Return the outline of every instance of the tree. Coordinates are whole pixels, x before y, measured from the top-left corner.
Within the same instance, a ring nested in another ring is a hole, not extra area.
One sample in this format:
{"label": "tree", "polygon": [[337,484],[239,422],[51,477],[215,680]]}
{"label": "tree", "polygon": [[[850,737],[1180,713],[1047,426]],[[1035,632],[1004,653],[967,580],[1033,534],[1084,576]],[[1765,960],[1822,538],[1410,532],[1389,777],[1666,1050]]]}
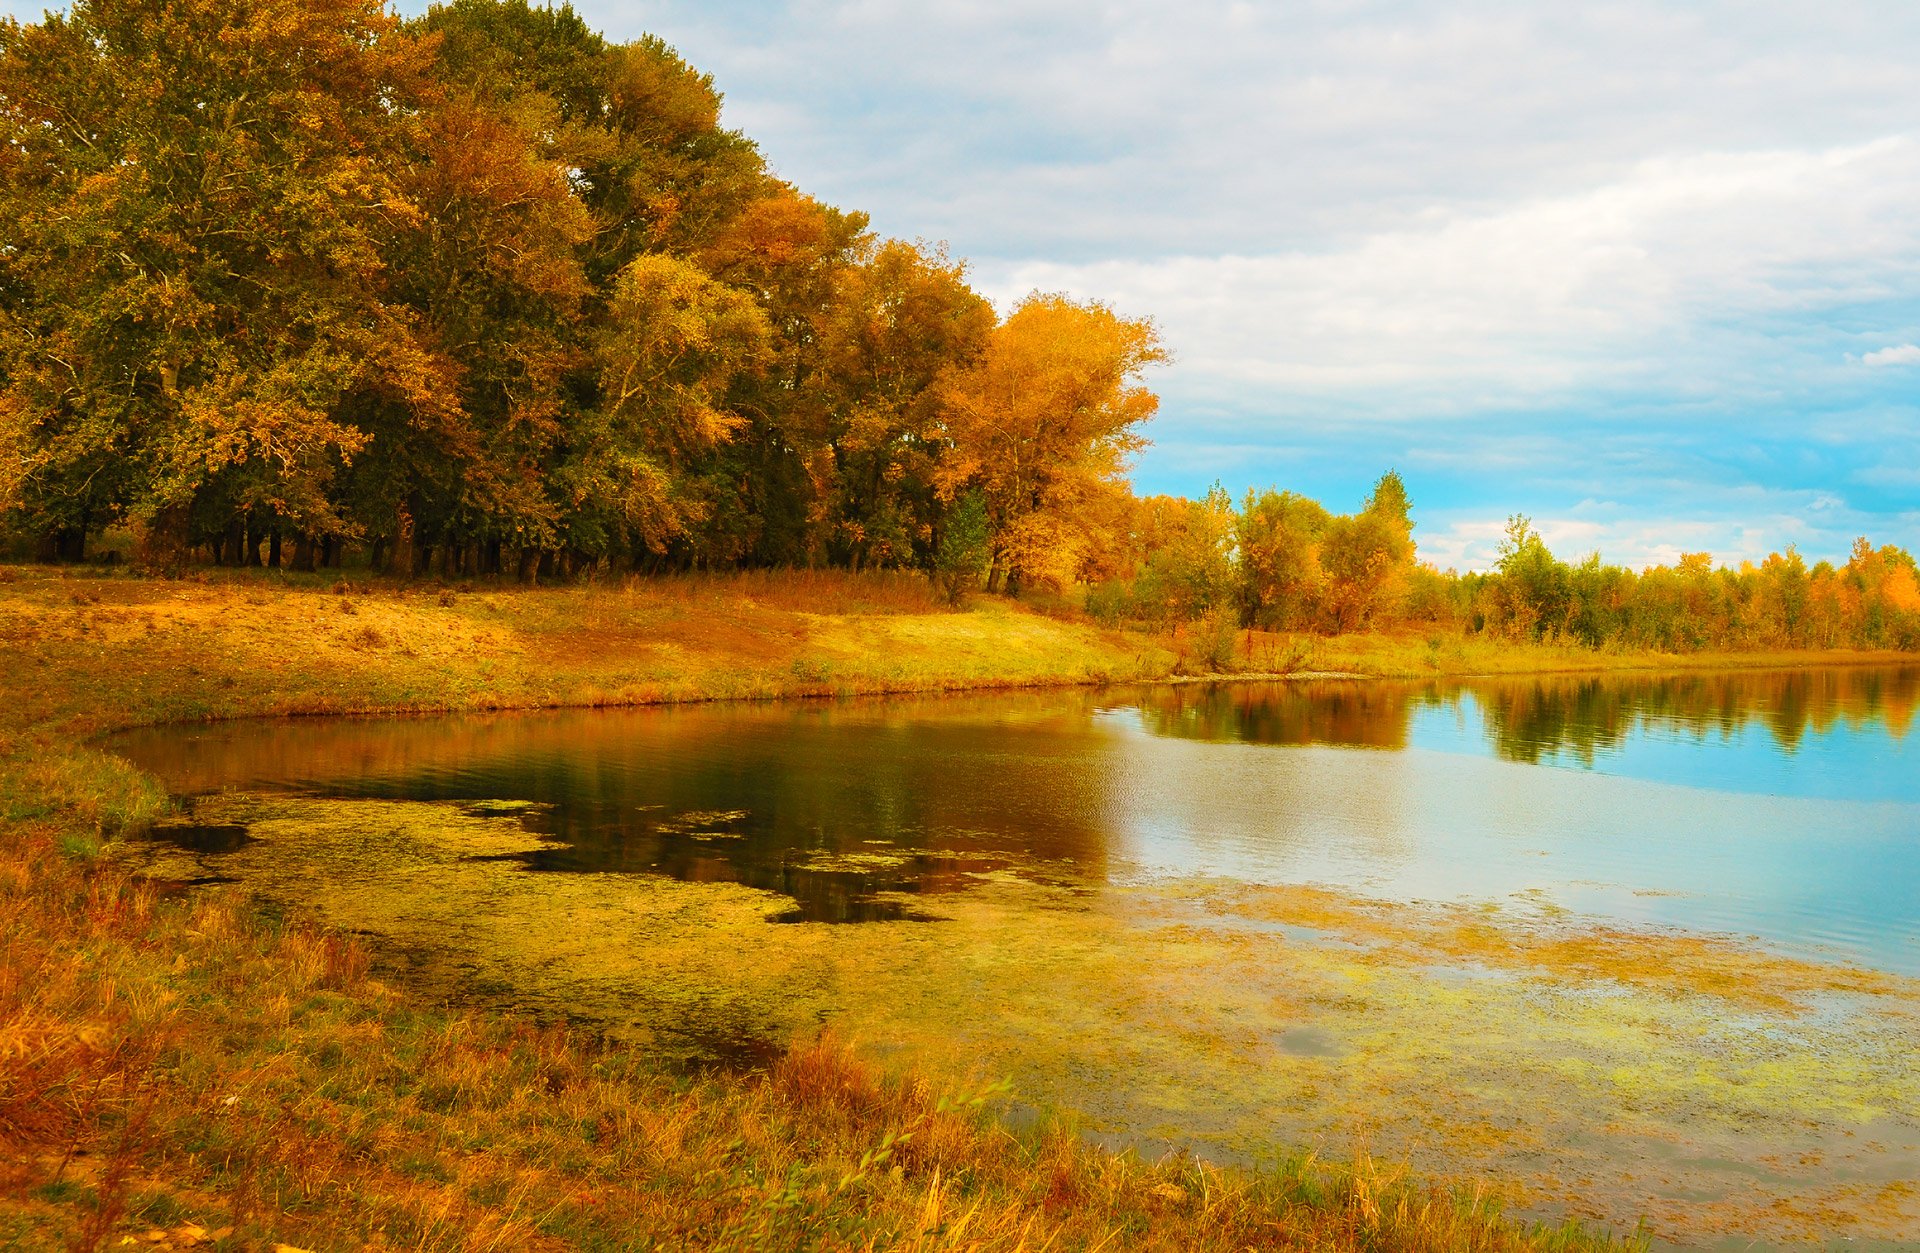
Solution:
{"label": "tree", "polygon": [[1377,481],[1360,514],[1331,518],[1322,531],[1319,547],[1319,561],[1325,576],[1324,593],[1326,610],[1336,631],[1358,630],[1378,618],[1390,615],[1397,605],[1414,559],[1409,499],[1399,474],[1390,469]]}
{"label": "tree", "polygon": [[991,558],[991,540],[984,497],[977,491],[970,491],[960,498],[946,517],[937,548],[934,566],[935,573],[952,604],[960,604],[968,592],[978,587],[988,568]]}
{"label": "tree", "polygon": [[1145,368],[1170,360],[1151,321],[1124,318],[1098,302],[1076,303],[1063,295],[1035,293],[1023,299],[995,330],[978,362],[946,377],[942,387],[944,434],[951,447],[938,472],[943,494],[971,485],[982,490],[995,539],[988,586],[1016,590],[1025,582],[1065,583],[1074,577],[1088,548],[1110,540],[1089,530],[1099,498],[1126,492],[1129,458],[1147,443],[1137,429],[1157,410],[1157,397],[1138,381]]}
{"label": "tree", "polygon": [[1496,565],[1501,577],[1499,586],[1505,598],[1506,617],[1511,629],[1521,638],[1538,639],[1557,631],[1564,621],[1569,591],[1569,576],[1565,566],[1554,557],[1525,515],[1512,515],[1499,548]]}
{"label": "tree", "polygon": [[939,478],[943,444],[938,382],[973,363],[985,347],[995,319],[991,307],[966,285],[964,268],[938,249],[892,240],[867,244],[837,279],[837,289],[815,326],[818,367],[807,380],[813,420],[806,435],[814,491],[815,551],[841,552],[856,570],[864,564],[915,564],[929,549],[941,505],[954,497],[956,483]]}
{"label": "tree", "polygon": [[708,504],[690,491],[682,469],[689,460],[727,441],[744,422],[725,402],[736,376],[761,367],[770,335],[765,315],[748,295],[714,281],[692,264],[668,256],[644,255],[629,265],[613,286],[606,323],[593,346],[599,367],[599,405],[581,412],[569,436],[570,456],[554,477],[567,495],[567,526],[573,546],[587,552],[601,552],[616,538],[656,552],[707,514]]}
{"label": "tree", "polygon": [[177,543],[195,504],[219,500],[218,526],[256,512],[323,534],[351,531],[328,487],[368,439],[342,412],[353,397],[375,398],[432,425],[456,418],[452,364],[436,350],[415,312],[393,298],[385,257],[391,239],[416,225],[421,214],[394,174],[416,142],[428,54],[376,0],[82,0],[38,26],[0,25],[0,124],[7,129],[0,206],[10,224],[0,336],[7,424],[24,432],[24,472],[14,477],[12,502],[48,525],[88,527],[117,514],[146,519]]}
{"label": "tree", "polygon": [[1320,542],[1332,519],[1328,511],[1317,502],[1291,492],[1268,491],[1257,496],[1250,488],[1235,522],[1239,557],[1239,599],[1244,622],[1267,629],[1295,629],[1311,626],[1319,613],[1324,577],[1320,562]]}

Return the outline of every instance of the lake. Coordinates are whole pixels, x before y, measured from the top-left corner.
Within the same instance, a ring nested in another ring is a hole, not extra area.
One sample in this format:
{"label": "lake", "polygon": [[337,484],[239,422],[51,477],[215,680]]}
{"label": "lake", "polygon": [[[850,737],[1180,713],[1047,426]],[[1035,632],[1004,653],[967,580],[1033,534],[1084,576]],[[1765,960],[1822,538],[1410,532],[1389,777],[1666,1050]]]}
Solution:
{"label": "lake", "polygon": [[237,880],[375,937],[400,975],[473,1001],[574,1018],[671,1053],[746,1059],[823,1028],[898,1062],[1011,1074],[1027,1108],[1066,1109],[1112,1143],[1250,1161],[1308,1143],[1347,1153],[1360,1141],[1429,1170],[1490,1173],[1532,1214],[1574,1213],[1692,1244],[1816,1241],[1899,1248],[1920,1225],[1920,752],[1910,748],[1920,667],[1400,682],[1331,680],[404,719],[260,722],[140,731],[113,744],[193,803],[138,854],[157,873],[191,881]]}

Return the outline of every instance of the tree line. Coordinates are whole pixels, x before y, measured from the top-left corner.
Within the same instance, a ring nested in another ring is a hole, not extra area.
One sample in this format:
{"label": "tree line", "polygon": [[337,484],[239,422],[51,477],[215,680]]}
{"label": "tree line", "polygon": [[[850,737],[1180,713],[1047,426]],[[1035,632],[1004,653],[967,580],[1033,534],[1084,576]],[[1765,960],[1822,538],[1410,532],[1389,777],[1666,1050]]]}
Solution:
{"label": "tree line", "polygon": [[509,0],[456,0],[405,21],[376,0],[76,0],[67,14],[0,26],[0,211],[9,225],[0,260],[0,503],[8,530],[47,558],[78,557],[104,526],[136,527],[147,561],[316,567],[355,547],[383,572],[556,576],[591,566],[645,571],[803,564],[911,568],[1002,589],[1081,578],[1129,494],[1124,469],[1157,402],[1139,375],[1166,357],[1152,325],[1093,303],[1037,292],[1001,316],[940,247],[877,236],[865,215],[822,204],[772,174],[754,142],[722,125],[715,85],[656,38],[610,43],[572,12]]}
{"label": "tree line", "polygon": [[1920,650],[1920,568],[1907,550],[1858,539],[1843,565],[1822,560],[1809,565],[1794,548],[1734,567],[1716,566],[1708,553],[1684,553],[1676,563],[1635,570],[1607,563],[1596,552],[1572,563],[1555,555],[1524,515],[1510,518],[1492,569],[1479,572],[1442,571],[1417,559],[1409,495],[1401,476],[1388,470],[1355,514],[1334,515],[1316,501],[1287,491],[1248,492],[1237,505],[1218,487],[1200,500],[1160,497],[1134,502],[1132,522],[1120,529],[1131,541],[1130,564],[1087,591],[1087,609],[1100,620],[1168,626],[1204,621],[1214,628],[1333,633],[1364,629],[1434,629],[1514,641],[1673,652],[1852,647]]}

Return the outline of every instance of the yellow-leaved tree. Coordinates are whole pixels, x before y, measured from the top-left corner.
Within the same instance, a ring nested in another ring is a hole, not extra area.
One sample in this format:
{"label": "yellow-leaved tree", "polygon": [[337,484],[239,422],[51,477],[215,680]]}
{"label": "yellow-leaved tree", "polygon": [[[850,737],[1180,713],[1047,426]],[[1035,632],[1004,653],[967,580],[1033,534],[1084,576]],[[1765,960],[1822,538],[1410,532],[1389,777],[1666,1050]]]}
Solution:
{"label": "yellow-leaved tree", "polygon": [[1170,360],[1150,320],[1124,318],[1104,304],[1037,292],[1023,299],[992,333],[979,361],[944,378],[940,391],[943,431],[948,446],[935,479],[948,500],[971,488],[985,500],[992,548],[987,587],[1015,592],[1029,583],[1066,584],[1082,567],[1089,549],[1109,543],[1102,529],[1117,512],[1102,506],[1114,495],[1128,492],[1129,458],[1147,443],[1137,428],[1157,411],[1158,398],[1139,381],[1145,368]]}
{"label": "yellow-leaved tree", "polygon": [[765,313],[749,294],[715,281],[693,264],[662,254],[643,254],[622,271],[611,294],[607,321],[595,345],[602,402],[597,409],[581,413],[571,434],[571,456],[555,476],[575,511],[574,527],[603,527],[655,552],[705,516],[709,506],[677,471],[691,459],[730,439],[745,421],[727,402],[736,377],[762,368],[771,333]]}

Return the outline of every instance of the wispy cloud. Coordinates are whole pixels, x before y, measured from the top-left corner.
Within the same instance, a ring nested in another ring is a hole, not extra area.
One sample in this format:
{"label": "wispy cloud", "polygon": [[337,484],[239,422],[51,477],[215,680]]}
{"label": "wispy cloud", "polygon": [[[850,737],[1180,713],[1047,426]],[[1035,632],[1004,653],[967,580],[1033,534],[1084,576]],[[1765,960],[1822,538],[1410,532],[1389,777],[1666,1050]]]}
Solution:
{"label": "wispy cloud", "polygon": [[1920,364],[1920,346],[1909,343],[1890,347],[1865,354],[1861,361],[1866,365],[1874,367]]}

